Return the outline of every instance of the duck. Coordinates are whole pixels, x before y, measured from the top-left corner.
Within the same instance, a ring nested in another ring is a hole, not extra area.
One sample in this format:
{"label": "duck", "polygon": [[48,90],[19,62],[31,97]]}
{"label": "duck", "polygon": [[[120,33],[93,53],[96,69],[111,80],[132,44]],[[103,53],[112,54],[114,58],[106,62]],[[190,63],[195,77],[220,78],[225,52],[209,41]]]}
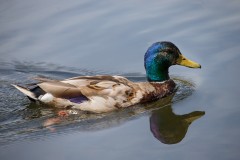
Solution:
{"label": "duck", "polygon": [[112,76],[108,75],[84,76],[80,76],[61,80],[57,80],[40,77],[36,77],[37,83],[29,84],[26,86],[11,84],[13,86],[28,97],[31,101],[63,109],[71,109],[97,113],[109,112],[120,109],[136,105],[137,104],[144,103],[160,99],[172,94],[176,89],[176,84],[169,76],[169,67],[173,65],[179,65],[191,68],[201,68],[201,65],[193,61],[186,58],[172,42],[164,41],[154,43],[146,50],[144,57],[144,65],[146,72],[147,82],[133,82],[122,76],[116,75]]}

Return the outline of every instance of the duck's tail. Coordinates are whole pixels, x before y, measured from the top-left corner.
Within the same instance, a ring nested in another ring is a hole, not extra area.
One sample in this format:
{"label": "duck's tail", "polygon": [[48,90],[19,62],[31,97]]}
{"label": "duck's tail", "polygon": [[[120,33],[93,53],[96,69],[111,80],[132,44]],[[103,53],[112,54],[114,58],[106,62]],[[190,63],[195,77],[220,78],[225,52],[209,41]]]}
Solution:
{"label": "duck's tail", "polygon": [[28,89],[24,87],[18,85],[12,84],[11,85],[13,86],[27,96],[28,96],[29,99],[34,101],[38,100],[35,94]]}

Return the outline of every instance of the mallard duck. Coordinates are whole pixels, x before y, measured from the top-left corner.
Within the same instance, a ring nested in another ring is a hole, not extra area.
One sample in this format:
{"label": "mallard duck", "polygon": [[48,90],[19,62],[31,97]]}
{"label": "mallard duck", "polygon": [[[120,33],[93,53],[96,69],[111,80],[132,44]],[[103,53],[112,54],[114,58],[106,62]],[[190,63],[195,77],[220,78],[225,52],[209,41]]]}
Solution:
{"label": "mallard duck", "polygon": [[156,42],[149,47],[144,56],[144,65],[148,82],[139,82],[135,83],[121,76],[97,75],[99,76],[83,76],[66,79],[61,81],[42,78],[35,78],[40,82],[30,85],[26,88],[18,85],[12,85],[27,96],[30,100],[39,102],[48,105],[66,109],[78,109],[80,110],[98,113],[105,112],[109,112],[121,108],[123,108],[165,97],[174,92],[175,88],[175,82],[169,77],[168,70],[171,65],[180,65],[192,68],[201,68],[201,65],[188,59],[182,55],[179,49],[171,42]]}

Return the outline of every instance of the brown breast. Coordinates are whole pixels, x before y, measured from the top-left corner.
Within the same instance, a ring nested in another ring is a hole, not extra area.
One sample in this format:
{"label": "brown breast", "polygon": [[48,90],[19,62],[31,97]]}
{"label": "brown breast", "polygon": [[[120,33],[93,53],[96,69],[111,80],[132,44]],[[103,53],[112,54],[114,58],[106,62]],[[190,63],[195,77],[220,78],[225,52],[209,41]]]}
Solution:
{"label": "brown breast", "polygon": [[[141,83],[143,84],[140,85],[147,85],[145,86],[146,88],[144,92],[144,87],[141,87],[143,91],[143,98],[141,99],[141,103],[150,101],[165,97],[173,93],[175,89],[176,84],[175,83],[172,79],[168,80],[162,83],[150,82],[146,82],[146,84]],[[153,90],[149,92],[149,87],[153,87],[154,88]]]}

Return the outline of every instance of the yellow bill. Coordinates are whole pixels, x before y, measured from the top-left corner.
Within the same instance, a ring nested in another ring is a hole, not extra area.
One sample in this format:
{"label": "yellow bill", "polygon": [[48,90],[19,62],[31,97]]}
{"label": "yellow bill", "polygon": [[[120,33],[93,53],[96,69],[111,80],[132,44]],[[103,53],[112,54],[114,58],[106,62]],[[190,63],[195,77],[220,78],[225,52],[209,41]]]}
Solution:
{"label": "yellow bill", "polygon": [[177,60],[176,64],[184,66],[191,68],[201,68],[201,65],[195,62],[188,59],[182,55],[181,54]]}

